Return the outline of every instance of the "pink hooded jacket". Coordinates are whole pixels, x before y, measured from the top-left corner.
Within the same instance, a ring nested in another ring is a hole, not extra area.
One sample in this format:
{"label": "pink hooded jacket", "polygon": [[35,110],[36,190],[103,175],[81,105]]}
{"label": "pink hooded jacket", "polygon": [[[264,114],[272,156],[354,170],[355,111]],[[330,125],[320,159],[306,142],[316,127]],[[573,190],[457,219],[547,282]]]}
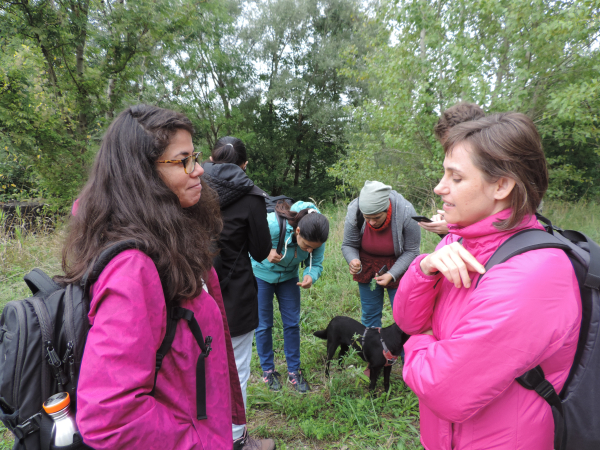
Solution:
{"label": "pink hooded jacket", "polygon": [[[166,307],[160,280],[154,263],[148,256],[137,250],[126,250],[110,262],[92,288],[92,298],[89,318],[91,326],[85,347],[78,386],[77,422],[85,443],[97,450],[105,449],[184,450],[190,449],[219,450],[232,448],[232,396],[238,396],[231,386],[239,383],[235,372],[235,383],[230,383],[230,364],[227,356],[228,332],[224,318],[216,274],[212,271],[207,284],[215,299],[204,289],[197,298],[182,302],[180,306],[193,311],[204,336],[212,336],[212,351],[206,361],[206,400],[208,420],[196,420],[196,364],[200,350],[185,321],[180,319],[172,347],[166,356],[159,372],[154,396],[149,395],[153,385],[155,369],[155,355],[166,333]],[[241,420],[245,423],[242,401]]]}
{"label": "pink hooded jacket", "polygon": [[[575,354],[581,319],[580,293],[572,265],[563,251],[556,249],[542,249],[525,253],[491,269],[474,290],[478,274],[470,274],[473,281],[470,288],[456,288],[440,274],[426,277],[420,269],[420,262],[426,255],[416,258],[403,278],[394,301],[394,319],[401,329],[412,335],[405,346],[404,380],[419,398],[421,431],[421,442],[427,450],[467,450],[492,449],[552,450],[554,425],[550,406],[534,391],[527,391],[514,379],[540,363],[547,378],[559,393],[565,382]],[[541,228],[534,217],[528,216],[513,231],[499,231],[492,225],[495,220],[508,218],[511,210],[506,210],[464,228],[450,227],[451,233],[439,244],[438,248],[464,237],[462,245],[484,265],[501,243],[514,233],[525,228]],[[431,329],[434,335],[420,334]]]}

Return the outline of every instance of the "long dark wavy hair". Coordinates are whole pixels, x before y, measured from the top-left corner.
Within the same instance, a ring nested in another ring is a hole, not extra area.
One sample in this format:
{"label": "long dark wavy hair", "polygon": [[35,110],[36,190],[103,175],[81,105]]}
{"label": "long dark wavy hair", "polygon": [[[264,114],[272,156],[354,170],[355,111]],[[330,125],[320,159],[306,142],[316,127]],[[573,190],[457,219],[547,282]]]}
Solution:
{"label": "long dark wavy hair", "polygon": [[62,266],[66,275],[63,280],[70,283],[79,282],[101,252],[111,244],[127,240],[136,240],[140,247],[155,263],[162,283],[166,304],[198,296],[202,288],[201,277],[208,277],[216,251],[216,240],[222,228],[218,198],[202,179],[202,193],[200,201],[192,207],[182,208],[177,195],[170,190],[160,177],[155,163],[164,152],[177,130],[185,130],[193,134],[193,127],[188,118],[178,112],[147,105],[137,105],[124,110],[109,126],[96,158],[88,182],[80,193],[77,213],[72,217],[62,256]]}

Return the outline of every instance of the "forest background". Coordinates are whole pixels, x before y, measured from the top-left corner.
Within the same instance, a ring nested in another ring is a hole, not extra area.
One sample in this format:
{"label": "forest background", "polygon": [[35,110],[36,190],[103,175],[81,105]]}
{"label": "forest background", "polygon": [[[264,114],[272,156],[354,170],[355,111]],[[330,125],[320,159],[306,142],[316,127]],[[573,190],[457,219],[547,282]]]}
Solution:
{"label": "forest background", "polygon": [[[66,212],[84,183],[107,126],[127,106],[143,102],[182,111],[195,123],[195,146],[207,156],[217,139],[228,134],[241,138],[249,148],[249,178],[270,193],[320,201],[333,224],[323,275],[317,288],[304,292],[301,318],[303,365],[315,395],[295,396],[288,390],[274,394],[262,387],[258,358],[254,355],[249,391],[249,418],[252,435],[274,437],[281,449],[419,449],[417,399],[401,380],[401,368],[393,369],[391,393],[367,394],[362,361],[353,353],[346,359],[346,370],[334,370],[331,381],[323,376],[325,345],[311,335],[336,315],[360,316],[358,292],[340,252],[346,201],[356,194],[366,179],[388,182],[425,215],[437,209],[432,189],[441,175],[443,152],[432,131],[440,112],[459,101],[476,102],[488,112],[519,111],[533,118],[541,134],[550,169],[550,185],[543,211],[558,225],[584,231],[599,242],[600,192],[600,0],[261,0],[0,0],[0,203],[34,199]],[[11,232],[0,230],[0,304],[28,296],[22,276],[36,265],[51,274],[60,273],[60,253],[65,227],[51,217],[49,233],[26,233],[24,227],[15,226]],[[283,365],[282,322],[275,312],[275,350],[278,364]],[[424,232],[420,251],[429,253],[440,240],[436,235]],[[0,449],[12,447],[12,437],[0,426]],[[384,307],[384,325],[392,322],[389,306]]]}
{"label": "forest background", "polygon": [[207,155],[217,139],[228,134],[241,138],[249,147],[249,176],[268,193],[332,200],[355,193],[368,178],[387,182],[417,205],[434,205],[432,190],[440,175],[443,153],[432,132],[440,112],[459,101],[475,102],[489,112],[517,110],[533,118],[542,136],[550,167],[551,186],[547,195],[559,201],[600,198],[600,137],[598,113],[600,104],[600,0],[555,1],[551,0],[360,0],[1,0],[0,5],[0,201],[38,198],[58,207],[70,205],[84,182],[107,125],[124,107],[141,102],[179,110],[188,115],[196,127],[195,146]]}

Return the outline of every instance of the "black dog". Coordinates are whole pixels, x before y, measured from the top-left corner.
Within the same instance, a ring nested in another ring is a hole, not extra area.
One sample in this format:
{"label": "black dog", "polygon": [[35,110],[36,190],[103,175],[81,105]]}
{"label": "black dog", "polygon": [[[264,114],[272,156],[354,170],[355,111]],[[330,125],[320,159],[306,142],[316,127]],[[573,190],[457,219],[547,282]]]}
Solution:
{"label": "black dog", "polygon": [[[381,329],[369,328],[365,334],[366,327],[359,322],[351,318],[343,316],[336,316],[330,322],[325,330],[313,332],[314,336],[327,340],[327,356],[326,375],[329,376],[329,366],[339,346],[340,348],[339,357],[341,366],[341,359],[347,352],[350,346],[356,349],[360,357],[368,363],[370,381],[369,390],[374,389],[382,368],[384,372],[384,389],[389,392],[392,364],[401,353],[404,344],[410,336],[405,333],[395,324]],[[384,344],[391,355],[389,354],[384,355]]]}

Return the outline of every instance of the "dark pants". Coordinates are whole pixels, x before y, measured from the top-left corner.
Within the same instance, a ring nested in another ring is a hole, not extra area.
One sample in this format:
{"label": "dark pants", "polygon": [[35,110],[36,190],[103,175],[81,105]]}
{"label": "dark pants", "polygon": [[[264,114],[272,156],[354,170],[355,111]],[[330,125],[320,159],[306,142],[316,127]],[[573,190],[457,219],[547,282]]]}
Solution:
{"label": "dark pants", "polygon": [[371,291],[370,287],[370,283],[358,283],[361,302],[361,320],[362,324],[368,327],[382,327],[382,322],[381,322],[385,289],[387,289],[389,298],[393,310],[393,302],[397,289],[391,289],[376,285],[375,290]]}
{"label": "dark pants", "polygon": [[282,319],[284,335],[284,351],[289,372],[294,372],[300,370],[300,288],[297,284],[298,277],[286,281],[272,284],[257,278],[258,292],[259,324],[255,334],[257,351],[263,371],[275,370],[272,334],[273,322],[273,299],[275,294],[277,298]]}

